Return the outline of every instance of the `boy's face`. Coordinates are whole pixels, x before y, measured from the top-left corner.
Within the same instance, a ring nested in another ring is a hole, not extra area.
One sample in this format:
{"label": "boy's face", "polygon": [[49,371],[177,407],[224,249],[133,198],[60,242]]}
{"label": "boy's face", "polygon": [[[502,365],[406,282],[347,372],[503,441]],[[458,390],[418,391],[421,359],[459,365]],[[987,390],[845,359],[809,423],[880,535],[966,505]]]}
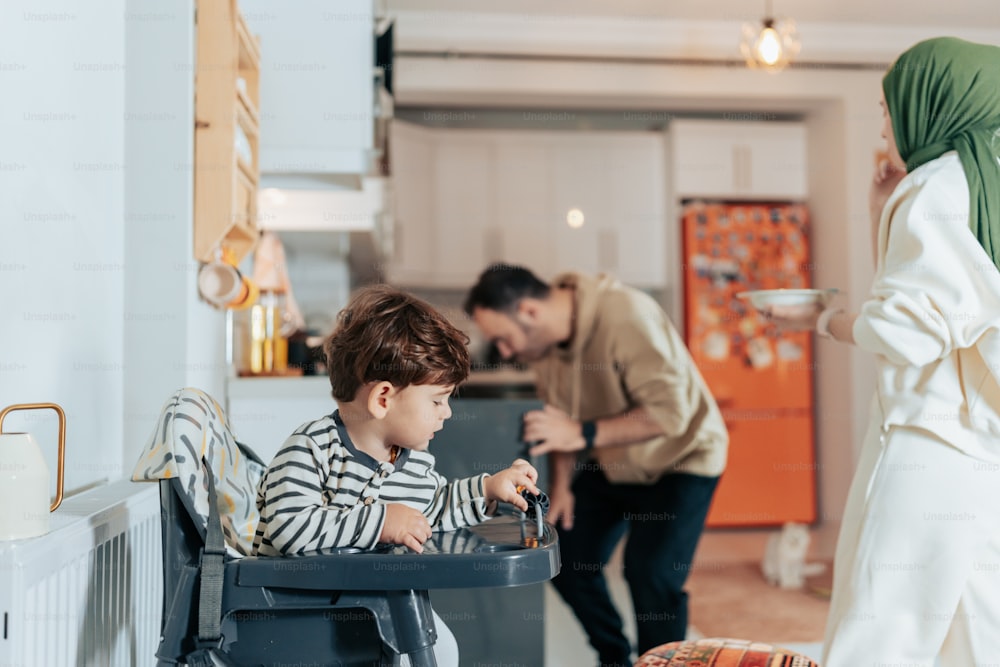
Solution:
{"label": "boy's face", "polygon": [[426,450],[434,434],[442,428],[444,423],[452,414],[448,401],[455,386],[433,385],[410,385],[394,393],[385,417],[387,432],[387,442],[409,449]]}

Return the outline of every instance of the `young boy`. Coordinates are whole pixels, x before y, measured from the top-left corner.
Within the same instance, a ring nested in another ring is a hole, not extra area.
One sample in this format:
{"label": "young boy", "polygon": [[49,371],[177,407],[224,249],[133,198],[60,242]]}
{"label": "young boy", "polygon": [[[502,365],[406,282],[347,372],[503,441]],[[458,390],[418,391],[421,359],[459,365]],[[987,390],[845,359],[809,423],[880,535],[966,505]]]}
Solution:
{"label": "young boy", "polygon": [[[499,500],[527,510],[527,503],[518,491],[519,485],[538,495],[536,469],[521,459],[505,470],[449,482],[434,470],[434,457],[426,451],[433,435],[452,414],[447,399],[469,373],[468,338],[425,302],[386,285],[363,288],[340,314],[338,326],[323,345],[337,411],[301,426],[284,442],[260,484],[257,503],[262,514],[255,539],[255,553],[266,556],[299,554],[324,548],[349,546],[370,549],[381,543],[400,544],[420,553],[433,530],[451,530],[480,523],[492,515]],[[441,636],[444,624],[435,618]]]}

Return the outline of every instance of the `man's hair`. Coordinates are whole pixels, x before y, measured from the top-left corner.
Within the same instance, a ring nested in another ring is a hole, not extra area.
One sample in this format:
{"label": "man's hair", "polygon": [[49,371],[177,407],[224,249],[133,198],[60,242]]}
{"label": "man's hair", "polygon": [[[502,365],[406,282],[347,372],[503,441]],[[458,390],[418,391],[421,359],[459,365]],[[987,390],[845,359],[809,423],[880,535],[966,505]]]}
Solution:
{"label": "man's hair", "polygon": [[470,316],[476,308],[483,308],[505,313],[514,313],[520,300],[528,297],[542,299],[547,298],[550,292],[550,286],[541,280],[529,270],[521,266],[506,264],[492,264],[485,269],[479,277],[477,284],[471,289],[464,304],[464,310]]}
{"label": "man's hair", "polygon": [[333,396],[337,401],[352,401],[362,385],[372,382],[387,381],[400,389],[415,384],[457,385],[466,379],[470,370],[470,360],[467,345],[470,339],[429,304],[414,296],[385,285],[376,285],[359,290],[338,316],[338,325],[323,344]]}

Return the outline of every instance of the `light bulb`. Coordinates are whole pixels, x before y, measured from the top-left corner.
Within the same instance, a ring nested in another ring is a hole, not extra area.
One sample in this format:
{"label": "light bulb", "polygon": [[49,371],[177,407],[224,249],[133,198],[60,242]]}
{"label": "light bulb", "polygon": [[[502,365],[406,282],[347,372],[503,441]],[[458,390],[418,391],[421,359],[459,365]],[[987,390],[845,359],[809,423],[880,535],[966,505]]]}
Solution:
{"label": "light bulb", "polygon": [[773,65],[780,59],[782,49],[779,37],[776,31],[773,27],[765,27],[760,34],[755,47],[761,61],[768,65]]}
{"label": "light bulb", "polygon": [[582,210],[576,208],[572,208],[567,213],[566,219],[568,226],[575,229],[583,226],[585,219]]}

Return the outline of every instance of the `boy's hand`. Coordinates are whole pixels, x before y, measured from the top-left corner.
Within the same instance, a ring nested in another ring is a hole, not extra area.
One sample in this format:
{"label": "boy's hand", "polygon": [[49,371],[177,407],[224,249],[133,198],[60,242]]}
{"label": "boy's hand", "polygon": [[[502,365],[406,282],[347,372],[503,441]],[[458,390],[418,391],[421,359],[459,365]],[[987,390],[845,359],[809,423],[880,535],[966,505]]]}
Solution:
{"label": "boy's hand", "polygon": [[487,502],[500,501],[511,503],[523,511],[528,511],[528,504],[520,494],[519,488],[525,488],[530,492],[536,495],[540,493],[536,485],[538,474],[535,468],[523,459],[516,459],[509,468],[503,470],[493,475],[487,476],[484,481],[484,489]]}
{"label": "boy's hand", "polygon": [[386,508],[386,515],[379,541],[384,543],[401,544],[408,547],[417,553],[422,553],[423,549],[422,545],[432,534],[430,525],[426,517],[422,513],[415,509],[399,503],[387,503]]}

